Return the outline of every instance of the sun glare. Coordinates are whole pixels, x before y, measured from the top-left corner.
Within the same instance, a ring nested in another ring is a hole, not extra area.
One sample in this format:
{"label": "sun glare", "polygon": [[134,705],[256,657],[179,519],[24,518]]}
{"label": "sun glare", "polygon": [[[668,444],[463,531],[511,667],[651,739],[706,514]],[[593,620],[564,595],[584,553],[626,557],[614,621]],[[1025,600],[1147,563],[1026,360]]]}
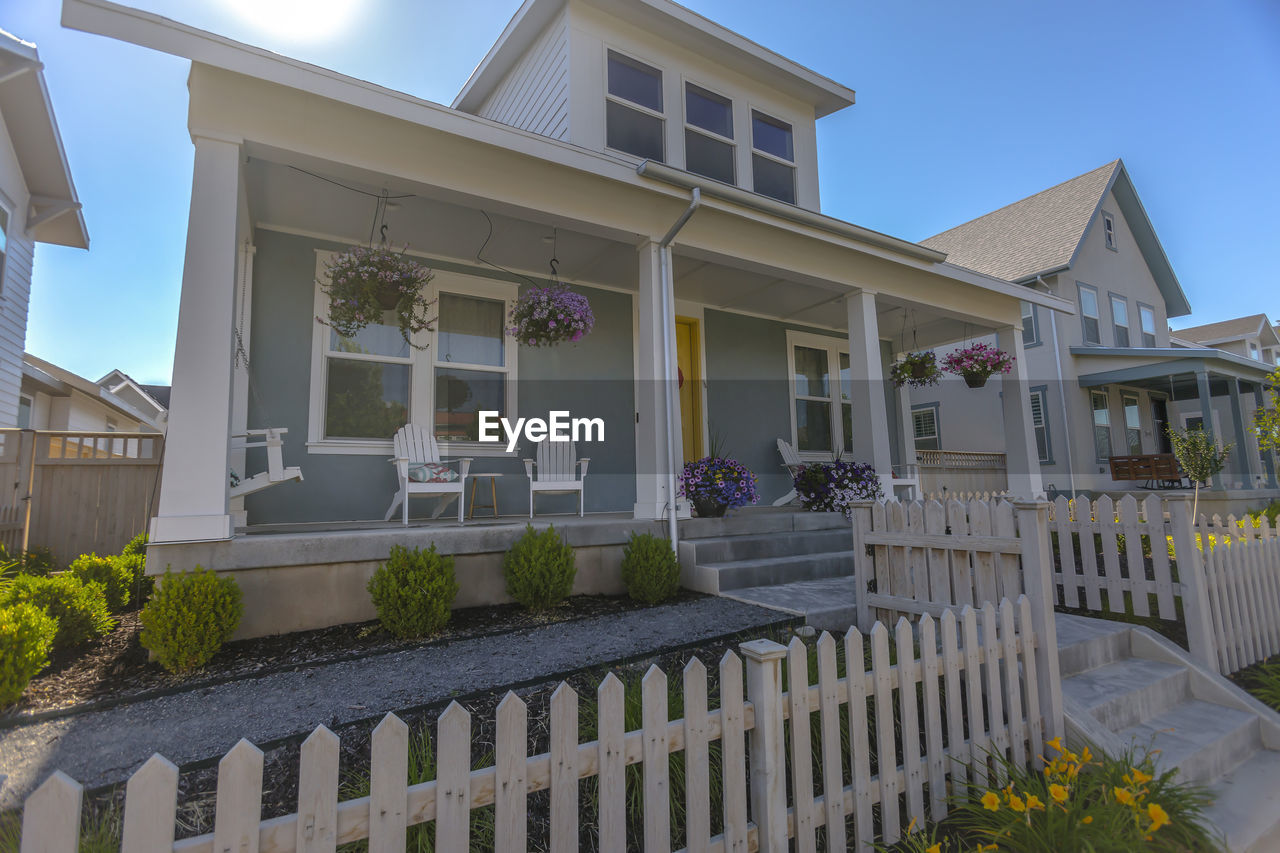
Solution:
{"label": "sun glare", "polygon": [[317,41],[332,37],[348,24],[354,14],[367,0],[224,0],[230,10],[250,25],[278,37],[299,41]]}

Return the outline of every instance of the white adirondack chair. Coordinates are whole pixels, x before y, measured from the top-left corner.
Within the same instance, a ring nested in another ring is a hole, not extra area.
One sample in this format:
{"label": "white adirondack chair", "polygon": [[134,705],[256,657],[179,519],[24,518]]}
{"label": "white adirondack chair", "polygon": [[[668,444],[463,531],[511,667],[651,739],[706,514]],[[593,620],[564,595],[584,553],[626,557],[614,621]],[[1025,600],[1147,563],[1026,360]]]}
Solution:
{"label": "white adirondack chair", "polygon": [[571,442],[555,442],[547,440],[537,443],[536,460],[527,458],[523,460],[530,483],[530,518],[534,517],[534,497],[536,493],[578,493],[580,518],[584,513],[584,482],[590,459],[586,458],[577,459],[575,444]]}
{"label": "white adirondack chair", "polygon": [[[409,497],[417,495],[438,496],[457,495],[458,522],[463,523],[465,480],[473,458],[463,457],[451,460],[442,459],[436,439],[429,429],[415,424],[407,424],[396,433],[393,440],[394,455],[389,461],[396,466],[399,487],[384,518],[388,522],[399,504],[402,508],[403,523],[407,526]],[[409,466],[418,463],[432,463],[457,464],[459,476],[457,480],[446,482],[417,482],[409,479]]]}
{"label": "white adirondack chair", "polygon": [[[782,459],[782,464],[792,479],[804,464],[794,447],[782,438],[777,438],[777,447]],[[772,506],[783,506],[791,503],[798,497],[793,487],[788,493],[773,502]]]}
{"label": "white adirondack chair", "polygon": [[284,428],[250,429],[243,435],[231,436],[236,439],[245,438],[244,449],[266,448],[268,470],[240,480],[238,484],[229,488],[229,498],[239,498],[262,490],[282,482],[303,481],[303,474],[298,466],[284,467],[282,460],[283,435],[289,431]]}

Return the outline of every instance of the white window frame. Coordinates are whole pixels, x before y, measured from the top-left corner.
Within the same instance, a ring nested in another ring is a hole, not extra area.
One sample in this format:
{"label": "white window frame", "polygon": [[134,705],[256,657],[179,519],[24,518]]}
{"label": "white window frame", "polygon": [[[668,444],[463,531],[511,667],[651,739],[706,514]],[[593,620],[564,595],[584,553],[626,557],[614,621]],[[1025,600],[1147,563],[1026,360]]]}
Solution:
{"label": "white window frame", "polygon": [[[1133,347],[1132,325],[1129,315],[1129,304],[1126,297],[1109,291],[1109,306],[1112,317],[1113,333],[1114,342],[1117,347]],[[1123,306],[1123,312],[1125,316],[1125,321],[1122,325],[1117,316],[1117,304]],[[1122,344],[1119,333],[1120,328],[1124,330],[1127,341]]]}
{"label": "white window frame", "polygon": [[[1121,393],[1121,410],[1125,439],[1125,452],[1134,455],[1141,455],[1144,451],[1142,433],[1142,403],[1140,395],[1136,392],[1126,391]],[[1130,442],[1130,432],[1136,432],[1138,448],[1136,454],[1132,449]],[[1129,418],[1130,402],[1137,419],[1137,426],[1130,425]]]}
{"label": "white window frame", "polygon": [[[771,199],[785,203],[798,204],[799,195],[798,166],[796,160],[796,136],[795,132],[796,122],[788,118],[783,117],[770,110],[761,109],[752,104],[747,104],[747,130],[750,136],[750,150],[749,165],[751,169],[752,191]],[[793,196],[793,202],[787,202],[759,192],[755,186],[754,164],[750,159],[757,155],[791,168]],[[756,113],[767,119],[788,125],[791,133],[792,151],[793,159],[788,160],[756,147],[754,137],[754,117]]]}
{"label": "white window frame", "polygon": [[[1050,428],[1047,417],[1047,390],[1043,385],[1029,390],[1030,412],[1030,418],[1034,437],[1036,431],[1043,431],[1045,452],[1043,456],[1037,453],[1039,463],[1053,464],[1053,453]],[[1039,421],[1037,424],[1035,400],[1039,403]]]}
{"label": "white window frame", "polygon": [[1104,244],[1107,248],[1113,251],[1118,251],[1118,242],[1115,225],[1115,218],[1110,212],[1102,211]]}
{"label": "white window frame", "polygon": [[18,424],[19,429],[31,428],[31,422],[34,418],[34,411],[35,399],[33,395],[19,393],[19,415],[21,410],[21,403],[25,401],[27,405],[28,413],[28,424]]}
{"label": "white window frame", "polygon": [[[1093,431],[1092,435],[1096,460],[1100,462],[1106,462],[1110,456],[1114,456],[1114,437],[1112,433],[1110,398],[1108,391],[1095,389],[1090,392],[1090,421]],[[1108,456],[1104,457],[1097,454],[1097,430],[1103,426],[1107,432]],[[1106,413],[1106,425],[1096,423],[1096,414],[1099,410]],[[1096,408],[1094,404],[1099,396],[1105,401],[1105,406],[1101,409]]]}
{"label": "white window frame", "polygon": [[11,249],[9,243],[10,233],[14,221],[13,216],[13,207],[6,195],[0,192],[0,213],[3,217],[3,221],[0,225],[0,306],[8,297],[7,279],[8,262]]}
{"label": "white window frame", "polygon": [[[329,438],[324,435],[325,403],[330,327],[317,321],[314,325],[312,345],[307,450],[311,454],[391,456],[392,439]],[[413,343],[428,346],[425,350],[411,349],[407,358],[342,354],[343,358],[392,363],[407,363],[410,368],[409,422],[433,428],[435,409],[435,361],[437,331],[419,332]],[[437,300],[441,292],[504,301],[504,319],[518,295],[518,285],[481,276],[433,268],[435,276],[424,292],[428,299]],[[508,334],[506,338],[505,369],[448,362],[451,367],[491,371],[504,370],[507,376],[505,405],[508,418],[518,412],[518,347]],[[519,453],[508,454],[503,442],[456,442],[440,442],[441,454],[456,456],[515,456]],[[317,249],[313,310],[316,317],[328,317],[328,298],[319,284],[326,274],[325,266],[337,252]],[[423,258],[424,265],[431,268],[431,259]]]}
{"label": "white window frame", "polygon": [[[681,114],[682,124],[685,132],[692,131],[720,143],[729,145],[732,153],[731,161],[733,170],[733,177],[730,183],[735,186],[739,184],[738,167],[738,144],[735,138],[725,137],[718,133],[697,126],[688,122],[688,87],[692,85],[729,102],[731,129],[737,130],[734,115],[736,111],[736,103],[732,97],[710,86],[705,85],[688,77],[681,77]],[[682,136],[681,143],[684,150],[685,169],[689,172],[687,136]]]}
{"label": "white window frame", "polygon": [[[1082,340],[1085,345],[1101,345],[1100,306],[1100,298],[1098,288],[1081,282],[1077,282],[1078,296],[1078,302],[1080,306],[1082,329]],[[1086,290],[1093,294],[1095,306],[1095,315],[1086,314],[1083,295]],[[1097,340],[1091,341],[1088,336],[1085,319],[1092,319],[1098,324]]]}
{"label": "white window frame", "polygon": [[1249,342],[1248,346],[1249,348],[1250,358],[1254,360],[1261,361],[1262,359],[1259,344],[1255,342]]}
{"label": "white window frame", "polygon": [[[940,433],[940,404],[936,403],[919,404],[912,406],[911,411],[912,434],[913,444],[918,447],[918,443],[923,440],[930,440],[938,442],[939,449],[941,448]],[[926,413],[932,414],[933,435],[921,435],[917,428],[916,415]]]}
{"label": "white window frame", "polygon": [[[1155,310],[1152,306],[1139,302],[1137,304],[1139,316],[1139,333],[1142,337],[1142,341],[1143,347],[1147,347],[1146,335],[1150,335],[1152,339],[1150,347],[1154,347],[1158,346],[1158,340],[1156,336],[1156,327]],[[1144,320],[1145,316],[1151,317],[1151,331],[1147,333]]]}
{"label": "white window frame", "polygon": [[[666,86],[668,70],[660,64],[637,56],[630,50],[606,43],[603,46],[603,88],[606,102],[614,102],[621,106],[659,119],[662,127],[662,156],[660,162],[668,163],[670,159],[670,143],[667,132],[667,116],[668,100]],[[660,76],[660,90],[662,94],[663,111],[656,111],[649,107],[612,94],[609,90],[608,70],[610,53],[615,53],[624,58],[657,70]],[[604,146],[606,151],[638,161],[645,159],[639,155],[620,149],[613,148],[608,145],[607,105],[602,115]],[[683,110],[683,92],[681,98],[681,105]]]}
{"label": "white window frame", "polygon": [[[845,453],[845,437],[843,433],[843,406],[852,404],[843,397],[843,387],[840,377],[840,355],[850,356],[848,340],[834,337],[792,330],[788,330],[786,335],[789,403],[791,432],[790,442],[804,462],[829,462]],[[799,450],[796,404],[798,400],[826,401],[832,403],[830,413],[831,421],[832,451]],[[795,350],[797,346],[827,351],[831,390],[831,396],[827,398],[807,396],[798,398],[795,377]],[[858,381],[853,376],[850,381]]]}
{"label": "white window frame", "polygon": [[1024,347],[1034,347],[1042,344],[1039,327],[1037,306],[1033,303],[1023,300],[1020,304]]}

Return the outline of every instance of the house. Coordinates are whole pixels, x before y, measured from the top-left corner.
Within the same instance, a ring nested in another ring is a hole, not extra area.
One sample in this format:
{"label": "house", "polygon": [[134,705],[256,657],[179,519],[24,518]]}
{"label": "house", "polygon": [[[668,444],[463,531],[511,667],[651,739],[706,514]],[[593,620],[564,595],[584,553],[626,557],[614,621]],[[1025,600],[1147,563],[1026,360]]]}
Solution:
{"label": "house", "polygon": [[[1267,366],[1247,349],[1250,340],[1274,353],[1277,338],[1265,317],[1248,318],[1238,344],[1207,326],[1205,336],[1179,341],[1169,330],[1170,319],[1189,315],[1191,307],[1122,161],[1115,161],[920,242],[948,254],[949,261],[1023,285],[1028,293],[1050,293],[1074,303],[1076,319],[1061,317],[1028,300],[1023,306],[1022,341],[1030,392],[1038,469],[1049,494],[1103,493],[1159,485],[1161,480],[1126,470],[1123,458],[1170,453],[1166,427],[1195,426],[1207,422],[1217,441],[1241,447],[1212,486],[1250,506],[1278,494],[1273,454],[1259,454],[1250,426],[1255,407],[1262,403]],[[998,451],[1005,439],[984,414],[998,402],[999,388],[972,392],[956,379],[911,393],[917,445],[953,450]]]}
{"label": "house", "polygon": [[139,383],[127,374],[117,368],[98,380],[97,384],[132,407],[145,414],[147,420],[161,427],[166,423],[167,419],[170,386]]}
{"label": "house", "polygon": [[36,242],[88,249],[89,239],[36,47],[0,29],[0,428],[18,427],[23,414],[24,352],[34,248]]}
{"label": "house", "polygon": [[[978,329],[1022,355],[1022,302],[1033,304],[1043,317],[1075,311],[1071,302],[950,261],[946,253],[821,214],[815,130],[818,119],[852,105],[855,92],[666,0],[527,0],[450,107],[431,103],[104,0],[64,0],[63,24],[188,58],[194,172],[160,507],[151,529],[151,565],[236,570],[248,601],[295,596],[287,629],[368,617],[363,581],[392,541],[426,543],[445,527],[367,530],[356,521],[380,521],[397,484],[388,460],[396,418],[434,427],[445,455],[473,457],[471,472],[498,473],[497,500],[504,514],[527,514],[528,488],[521,461],[535,449],[477,441],[480,410],[544,419],[551,410],[604,420],[605,439],[577,449],[592,460],[586,490],[587,512],[672,532],[688,509],[673,495],[676,470],[705,454],[714,436],[758,475],[765,503],[790,490],[775,443],[783,437],[811,461],[843,452],[871,464],[887,491],[909,492],[914,462],[906,397],[883,380],[906,316],[923,345],[942,346]],[[431,267],[439,317],[411,348],[389,334],[357,351],[323,324],[329,305],[319,283],[334,252],[368,242],[372,231]],[[588,298],[596,329],[578,344],[546,349],[521,346],[502,330],[520,292],[555,279]],[[227,437],[265,427],[285,428],[284,464],[301,468],[306,478],[251,494],[243,505],[249,530],[278,536],[239,535],[228,495],[228,468],[245,471]],[[1018,495],[1041,493],[1022,358],[998,410],[1022,477],[1010,485]],[[579,580],[617,566],[615,547],[581,570]],[[497,534],[467,531],[477,546],[501,551]],[[358,531],[322,541],[319,522]],[[459,603],[482,586],[477,568]]]}
{"label": "house", "polygon": [[1190,345],[1214,348],[1262,362],[1269,366],[1280,365],[1280,333],[1264,313],[1170,331],[1172,336]]}
{"label": "house", "polygon": [[151,406],[140,408],[126,396],[25,352],[24,356],[18,427],[40,430],[94,432],[162,433],[162,420]]}

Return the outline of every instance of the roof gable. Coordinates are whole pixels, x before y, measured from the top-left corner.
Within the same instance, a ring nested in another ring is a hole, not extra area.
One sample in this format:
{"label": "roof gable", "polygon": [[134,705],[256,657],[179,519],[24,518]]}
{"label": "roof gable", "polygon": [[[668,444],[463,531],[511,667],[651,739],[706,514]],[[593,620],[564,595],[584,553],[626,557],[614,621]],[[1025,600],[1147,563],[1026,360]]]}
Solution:
{"label": "roof gable", "polygon": [[1271,325],[1267,315],[1259,313],[1242,317],[1180,329],[1176,333],[1182,338],[1200,343],[1217,343],[1243,339],[1249,337],[1259,337],[1266,346],[1280,345],[1280,336]]}

